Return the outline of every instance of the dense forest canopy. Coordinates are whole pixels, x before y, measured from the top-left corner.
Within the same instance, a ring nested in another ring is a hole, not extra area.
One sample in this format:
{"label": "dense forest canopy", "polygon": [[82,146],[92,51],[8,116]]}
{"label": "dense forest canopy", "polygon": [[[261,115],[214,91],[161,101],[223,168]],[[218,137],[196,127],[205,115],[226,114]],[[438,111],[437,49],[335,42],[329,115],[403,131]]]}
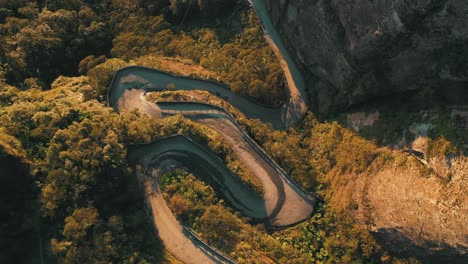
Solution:
{"label": "dense forest canopy", "polygon": [[[221,137],[206,127],[178,116],[159,120],[134,111],[118,115],[104,103],[106,92],[115,71],[125,66],[139,64],[181,74],[184,68],[199,69],[190,74],[227,83],[237,93],[251,97],[263,104],[278,105],[285,99],[285,79],[275,54],[265,41],[258,19],[245,1],[223,0],[107,0],[101,1],[69,0],[24,1],[0,0],[0,210],[0,262],[25,262],[41,259],[49,263],[148,263],[171,262],[171,257],[164,250],[144,205],[144,195],[126,158],[130,145],[147,143],[165,136],[181,133],[210,149],[258,193],[262,192],[260,185],[238,161]],[[276,131],[257,120],[238,119],[242,126],[304,187],[321,195],[325,200],[310,219],[294,227],[279,232],[269,233],[263,224],[250,221],[231,208],[203,181],[184,171],[169,173],[162,178],[166,197],[177,216],[209,242],[240,262],[343,263],[414,263],[418,260],[393,255],[379,245],[369,231],[356,223],[349,212],[357,210],[347,197],[335,194],[332,189],[345,185],[361,174],[372,174],[384,166],[415,166],[427,175],[431,175],[409,155],[382,148],[335,123],[320,123],[310,112],[301,125],[288,131]],[[447,140],[436,135],[429,145],[432,157],[458,154],[459,150]]]}
{"label": "dense forest canopy", "polygon": [[[236,92],[253,97],[261,102],[275,105],[283,100],[284,80],[278,63],[274,55],[262,37],[257,18],[250,12],[238,9],[232,11],[234,1],[189,1],[193,6],[189,6],[187,1],[102,1],[91,3],[76,1],[23,1],[5,1],[0,6],[1,35],[3,40],[0,56],[2,63],[0,67],[0,76],[12,84],[27,88],[37,86],[47,89],[55,78],[61,75],[73,76],[86,71],[92,65],[112,56],[126,60],[134,59],[147,54],[157,54],[188,59],[217,73],[217,78],[231,85]],[[88,64],[85,68],[78,67],[83,60]],[[184,23],[186,19],[191,19],[190,23]],[[221,20],[217,16],[228,17]]]}

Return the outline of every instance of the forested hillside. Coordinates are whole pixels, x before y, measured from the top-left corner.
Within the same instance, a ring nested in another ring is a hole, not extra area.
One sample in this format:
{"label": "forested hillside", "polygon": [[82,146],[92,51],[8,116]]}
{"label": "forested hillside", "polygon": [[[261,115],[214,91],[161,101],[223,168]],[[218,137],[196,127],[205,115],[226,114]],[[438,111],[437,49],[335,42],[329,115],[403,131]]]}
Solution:
{"label": "forested hillside", "polygon": [[[277,106],[286,99],[286,81],[278,59],[264,38],[260,22],[247,2],[239,0],[202,0],[196,1],[168,0],[106,0],[102,1],[66,0],[30,1],[0,0],[0,263],[173,263],[174,259],[164,249],[145,204],[145,195],[127,159],[128,149],[135,144],[144,144],[169,135],[183,134],[212,151],[258,195],[262,195],[262,186],[235,156],[220,136],[205,126],[179,116],[157,119],[135,111],[118,114],[106,104],[106,93],[116,70],[131,65],[153,67],[164,71],[219,81],[231,87],[233,91],[264,105]],[[279,231],[271,231],[262,221],[254,221],[240,214],[220,197],[203,179],[181,170],[166,174],[161,180],[166,199],[180,221],[192,228],[205,240],[241,263],[419,263],[418,259],[404,250],[397,252],[390,250],[379,236],[373,217],[374,206],[367,196],[369,191],[361,186],[376,179],[373,175],[392,170],[419,179],[431,179],[430,187],[441,188],[456,199],[464,194],[462,183],[466,182],[467,161],[458,145],[443,137],[446,131],[434,131],[428,145],[428,157],[441,160],[450,157],[457,161],[441,175],[437,169],[423,164],[412,155],[378,145],[333,122],[319,122],[311,111],[297,127],[278,132],[257,120],[246,119],[220,99],[205,93],[190,97],[167,86],[167,92],[149,96],[152,100],[188,100],[196,98],[231,110],[244,129],[303,187],[323,198],[310,218],[296,226]]]}

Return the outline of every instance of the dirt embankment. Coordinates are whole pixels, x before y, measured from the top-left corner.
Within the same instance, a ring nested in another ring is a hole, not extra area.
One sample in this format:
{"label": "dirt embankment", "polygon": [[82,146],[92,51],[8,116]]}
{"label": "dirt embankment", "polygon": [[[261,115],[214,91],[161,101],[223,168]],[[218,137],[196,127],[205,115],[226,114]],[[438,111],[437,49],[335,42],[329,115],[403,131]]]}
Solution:
{"label": "dirt embankment", "polygon": [[423,166],[413,157],[401,154],[393,163],[385,164],[381,161],[375,161],[367,171],[361,174],[351,174],[335,176],[345,178],[331,186],[335,191],[331,202],[339,204],[353,214],[359,223],[371,230],[380,241],[399,254],[414,255],[434,260],[434,256],[447,260],[455,261],[466,258],[468,250],[468,158],[464,157],[452,159],[449,169],[452,178],[447,181],[425,171]]}

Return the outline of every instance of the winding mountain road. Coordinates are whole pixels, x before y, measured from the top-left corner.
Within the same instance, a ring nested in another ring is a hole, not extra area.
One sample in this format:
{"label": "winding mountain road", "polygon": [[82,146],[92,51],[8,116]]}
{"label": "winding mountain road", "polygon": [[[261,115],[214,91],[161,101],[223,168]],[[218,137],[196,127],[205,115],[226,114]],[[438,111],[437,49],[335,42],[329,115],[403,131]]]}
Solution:
{"label": "winding mountain road", "polygon": [[151,103],[146,100],[145,93],[165,90],[169,84],[175,84],[177,90],[204,90],[221,97],[244,113],[248,118],[258,118],[264,122],[271,123],[276,129],[285,129],[301,121],[307,109],[303,78],[282,43],[272,24],[262,0],[252,0],[251,2],[262,23],[267,40],[277,54],[288,83],[288,96],[286,101],[276,108],[259,105],[252,100],[233,93],[227,86],[216,82],[173,75],[156,70],[137,66],[127,67],[117,71],[108,92],[108,103],[117,113],[137,109],[143,113],[159,118],[172,115],[180,115],[206,125],[220,133],[238,157],[261,181],[265,193],[263,197],[255,196],[225,165],[222,161],[207,150],[181,135],[175,135],[149,144],[130,148],[129,161],[137,165],[137,176],[145,187],[148,203],[153,213],[153,219],[159,235],[167,250],[177,258],[186,263],[233,263],[230,259],[204,243],[177,221],[162,197],[157,178],[167,171],[181,166],[198,176],[209,177],[215,188],[234,207],[247,216],[266,220],[270,226],[278,228],[293,225],[308,218],[313,211],[316,199],[291,180],[288,176],[237,123],[230,113],[218,107],[205,104],[185,102],[163,103]]}

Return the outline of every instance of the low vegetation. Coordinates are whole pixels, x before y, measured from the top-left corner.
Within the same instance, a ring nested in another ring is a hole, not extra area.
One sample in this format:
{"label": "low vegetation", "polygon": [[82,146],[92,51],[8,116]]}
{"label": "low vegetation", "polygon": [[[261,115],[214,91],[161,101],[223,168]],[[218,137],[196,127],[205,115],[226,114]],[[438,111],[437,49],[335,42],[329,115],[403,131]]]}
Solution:
{"label": "low vegetation", "polygon": [[[1,193],[0,262],[19,262],[42,258],[45,262],[84,263],[159,263],[170,259],[157,237],[153,224],[144,209],[144,196],[126,159],[128,146],[149,142],[162,137],[178,133],[184,134],[216,154],[258,194],[262,193],[260,183],[238,160],[218,134],[203,126],[178,116],[157,120],[136,112],[118,114],[105,105],[105,93],[115,71],[125,66],[134,64],[151,66],[168,71],[214,79],[230,85],[235,92],[252,97],[263,104],[278,105],[284,98],[284,77],[277,60],[263,37],[258,19],[243,1],[215,0],[191,1],[192,6],[183,0],[25,1],[3,0],[0,4],[0,146]],[[403,165],[407,158],[364,139],[335,123],[319,123],[311,113],[301,125],[288,131],[276,131],[257,120],[248,120],[226,103],[204,92],[196,92],[189,98],[186,94],[168,91],[157,95],[149,95],[153,100],[196,99],[213,103],[233,112],[239,122],[295,180],[310,191],[316,192],[325,199],[311,219],[290,229],[272,233],[267,231],[264,226],[240,215],[222,201],[208,185],[186,172],[178,171],[166,174],[162,180],[168,201],[177,216],[209,242],[240,262],[319,263],[373,263],[380,262],[409,263],[413,260],[399,260],[382,249],[366,229],[356,223],[351,215],[354,204],[333,191],[353,180],[357,174],[371,174],[376,164],[400,160]],[[453,154],[455,150],[445,139],[430,141],[429,154],[435,156]]]}
{"label": "low vegetation", "polygon": [[283,244],[278,240],[271,236],[265,233],[265,228],[261,225],[254,226],[250,224],[246,218],[241,216],[225,206],[223,201],[216,197],[214,190],[198,179],[194,176],[184,171],[175,171],[165,174],[162,179],[163,187],[168,203],[179,219],[194,230],[211,245],[224,252],[241,263],[254,263],[258,261],[265,263],[277,262],[282,263],[311,263],[312,259],[307,254],[302,254],[296,249],[289,245]]}

